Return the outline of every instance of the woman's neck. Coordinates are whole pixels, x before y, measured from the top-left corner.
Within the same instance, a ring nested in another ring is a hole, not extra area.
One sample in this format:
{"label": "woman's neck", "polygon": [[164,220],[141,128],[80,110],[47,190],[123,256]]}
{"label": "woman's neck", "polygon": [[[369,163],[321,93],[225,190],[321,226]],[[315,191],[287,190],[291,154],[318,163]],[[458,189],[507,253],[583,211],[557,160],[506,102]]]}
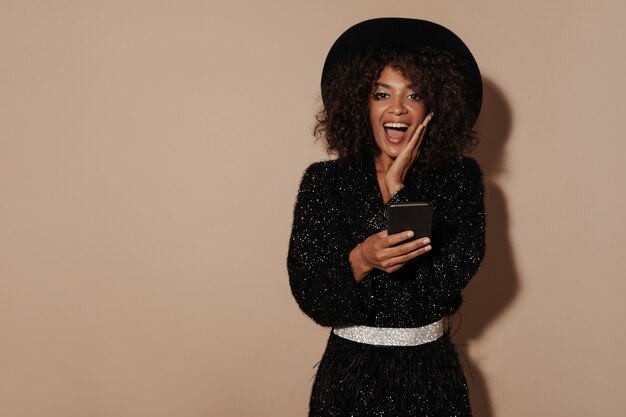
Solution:
{"label": "woman's neck", "polygon": [[383,153],[382,153],[375,158],[375,165],[377,173],[382,174],[386,174],[393,163],[395,161]]}
{"label": "woman's neck", "polygon": [[390,167],[393,162],[393,160],[387,156],[381,153],[382,154],[375,158],[375,163],[376,175],[377,181],[382,199],[385,205],[390,200],[391,196],[386,183],[386,175]]}

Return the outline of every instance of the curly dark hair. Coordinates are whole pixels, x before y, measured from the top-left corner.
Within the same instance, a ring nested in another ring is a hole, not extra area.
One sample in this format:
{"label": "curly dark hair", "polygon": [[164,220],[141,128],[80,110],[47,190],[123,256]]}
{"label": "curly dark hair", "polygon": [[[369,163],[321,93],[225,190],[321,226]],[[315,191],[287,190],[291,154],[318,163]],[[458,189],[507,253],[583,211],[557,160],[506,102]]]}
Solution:
{"label": "curly dark hair", "polygon": [[369,156],[377,156],[380,152],[373,135],[369,115],[369,99],[384,67],[389,66],[400,71],[405,78],[418,85],[421,98],[425,101],[427,110],[435,113],[430,123],[420,152],[419,163],[414,163],[412,167],[419,169],[437,164],[471,151],[478,142],[473,129],[477,114],[468,99],[470,86],[462,75],[462,69],[450,54],[430,48],[408,49],[393,49],[367,50],[344,59],[330,75],[328,83],[323,87],[324,106],[317,115],[317,122],[314,132],[316,137],[324,141],[328,152],[348,161],[359,161]]}

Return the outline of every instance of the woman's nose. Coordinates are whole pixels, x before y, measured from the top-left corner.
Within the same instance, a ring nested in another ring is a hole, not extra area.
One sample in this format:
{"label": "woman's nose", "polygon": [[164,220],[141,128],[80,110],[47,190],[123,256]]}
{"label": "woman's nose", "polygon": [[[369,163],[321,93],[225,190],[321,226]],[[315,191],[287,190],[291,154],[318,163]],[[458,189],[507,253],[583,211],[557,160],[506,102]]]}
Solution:
{"label": "woman's nose", "polygon": [[397,115],[406,113],[407,110],[401,97],[397,97],[399,98],[394,98],[391,104],[390,105],[389,111],[393,114]]}

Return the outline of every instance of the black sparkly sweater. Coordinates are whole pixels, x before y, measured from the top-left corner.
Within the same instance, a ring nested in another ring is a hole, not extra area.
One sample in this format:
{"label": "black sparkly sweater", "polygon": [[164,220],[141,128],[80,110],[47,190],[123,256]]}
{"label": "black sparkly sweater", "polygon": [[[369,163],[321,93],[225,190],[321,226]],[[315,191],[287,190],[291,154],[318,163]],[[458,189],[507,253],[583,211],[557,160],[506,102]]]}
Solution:
{"label": "black sparkly sweater", "polygon": [[[467,157],[461,157],[447,164],[417,173],[411,172],[405,180],[405,186],[384,205],[378,184],[373,160],[351,165],[335,160],[314,163],[308,167],[302,179],[296,202],[287,262],[291,290],[300,308],[317,323],[323,326],[358,324],[380,327],[419,327],[433,322],[456,311],[461,303],[461,291],[478,269],[485,251],[485,217],[482,174],[476,161]],[[375,268],[360,284],[355,281],[348,259],[350,251],[369,236],[386,228],[386,205],[411,201],[431,201],[433,206],[432,250],[407,263],[391,275]]]}

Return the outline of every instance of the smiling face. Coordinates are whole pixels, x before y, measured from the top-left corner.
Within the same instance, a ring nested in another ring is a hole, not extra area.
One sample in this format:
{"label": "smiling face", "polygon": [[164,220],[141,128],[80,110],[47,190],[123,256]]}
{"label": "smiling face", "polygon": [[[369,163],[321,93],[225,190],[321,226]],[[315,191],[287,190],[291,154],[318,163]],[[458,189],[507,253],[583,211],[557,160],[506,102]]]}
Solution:
{"label": "smiling face", "polygon": [[418,87],[404,77],[400,71],[390,66],[386,66],[381,73],[379,79],[375,82],[372,94],[369,101],[370,115],[370,120],[375,140],[381,151],[379,157],[395,159],[406,145],[411,136],[426,117],[427,113],[426,104],[419,95]]}

